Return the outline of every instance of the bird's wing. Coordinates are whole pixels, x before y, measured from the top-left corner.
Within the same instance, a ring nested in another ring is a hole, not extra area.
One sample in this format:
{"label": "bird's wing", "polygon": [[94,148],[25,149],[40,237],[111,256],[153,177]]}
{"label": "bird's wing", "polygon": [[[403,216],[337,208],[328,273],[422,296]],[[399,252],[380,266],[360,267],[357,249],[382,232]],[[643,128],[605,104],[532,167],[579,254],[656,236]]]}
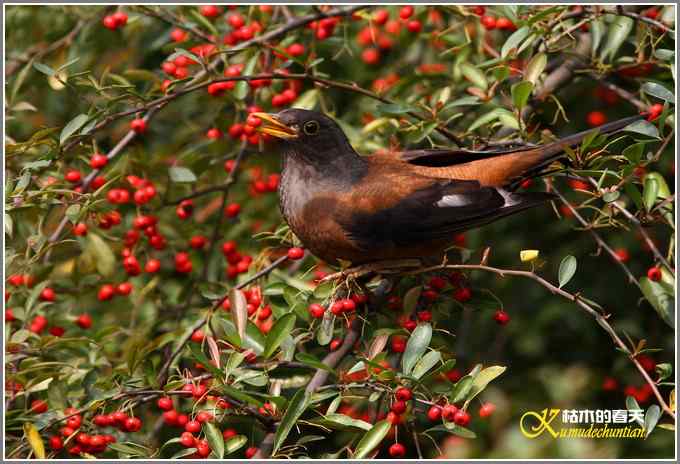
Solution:
{"label": "bird's wing", "polygon": [[[502,217],[538,204],[552,198],[550,194],[534,193],[515,194],[496,187],[483,187],[475,181],[436,179],[428,179],[427,185],[419,187],[385,207],[380,207],[381,201],[371,201],[371,192],[363,192],[365,207],[353,207],[350,214],[345,216],[339,222],[350,239],[366,250],[390,244],[394,246],[406,246],[433,240],[440,240],[452,237],[455,233],[485,224]],[[380,191],[380,196],[387,196],[385,188]],[[418,179],[413,178],[415,186]]]}

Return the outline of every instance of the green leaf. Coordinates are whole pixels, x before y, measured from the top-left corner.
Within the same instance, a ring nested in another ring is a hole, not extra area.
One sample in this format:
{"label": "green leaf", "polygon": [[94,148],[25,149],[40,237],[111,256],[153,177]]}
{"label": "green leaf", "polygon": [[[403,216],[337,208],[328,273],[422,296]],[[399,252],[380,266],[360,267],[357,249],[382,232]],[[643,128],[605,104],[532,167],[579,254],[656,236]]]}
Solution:
{"label": "green leaf", "polygon": [[483,72],[473,65],[469,63],[463,63],[460,68],[463,75],[466,78],[474,85],[484,90],[488,90],[488,82]]}
{"label": "green leaf", "polygon": [[424,355],[416,364],[412,371],[411,376],[416,379],[419,379],[442,360],[440,351],[433,350]]}
{"label": "green leaf", "polygon": [[178,166],[174,166],[169,168],[169,176],[173,182],[182,183],[188,183],[197,181],[196,175],[189,169],[185,167]]}
{"label": "green leaf", "polygon": [[55,76],[56,72],[54,69],[47,65],[42,63],[37,62],[33,62],[33,67],[38,71],[46,75],[51,76]]}
{"label": "green leaf", "polygon": [[511,86],[511,92],[513,104],[517,109],[521,110],[525,106],[532,91],[534,86],[532,82],[526,81],[522,81]]}
{"label": "green leaf", "polygon": [[646,120],[638,120],[628,125],[621,130],[625,131],[632,132],[651,137],[656,139],[660,139],[658,130],[656,126],[650,122]]}
{"label": "green leaf", "polygon": [[331,341],[333,337],[333,329],[335,317],[330,311],[326,311],[319,326],[316,334],[316,338],[319,345],[323,346],[328,345]]}
{"label": "green leaf", "polygon": [[577,261],[575,257],[571,255],[567,255],[569,256],[564,257],[560,264],[558,274],[559,288],[561,288],[569,282],[575,274],[577,269]]}
{"label": "green leaf", "polygon": [[422,291],[422,286],[417,286],[408,290],[405,294],[403,300],[403,308],[402,312],[406,314],[412,314],[416,307]]}
{"label": "green leaf", "polygon": [[634,20],[631,18],[623,16],[617,16],[611,23],[608,30],[606,42],[600,56],[605,61],[613,58],[617,53],[619,49],[629,35],[634,25]]}
{"label": "green leaf", "polygon": [[380,113],[392,115],[398,115],[416,111],[416,108],[405,104],[394,103],[392,104],[379,104],[376,109]]}
{"label": "green leaf", "polygon": [[[235,98],[239,100],[243,100],[248,94],[248,82],[244,81],[237,82],[233,93]],[[243,75],[252,75],[258,60],[259,53],[255,53],[247,63],[242,74]]]}
{"label": "green leaf", "polygon": [[296,316],[290,312],[277,320],[267,336],[264,351],[262,355],[265,358],[269,358],[291,332],[295,326]]}
{"label": "green leaf", "polygon": [[647,300],[652,306],[664,322],[666,322],[669,326],[674,328],[674,312],[673,308],[674,300],[674,296],[670,294],[665,290],[664,286],[657,282],[652,281],[645,276],[640,278],[639,282],[643,294]]}
{"label": "green leaf", "polygon": [[465,376],[458,381],[455,385],[453,391],[450,396],[452,402],[456,402],[463,401],[471,391],[474,381],[481,370],[481,364],[477,364],[470,373]]}
{"label": "green leaf", "polygon": [[222,459],[225,453],[225,445],[222,433],[212,422],[207,422],[203,424],[203,430],[205,433],[206,438],[209,444],[210,448],[217,458]]}
{"label": "green leaf", "polygon": [[244,435],[238,435],[231,438],[224,443],[225,451],[225,456],[233,453],[241,448],[248,442],[248,438]]}
{"label": "green leaf", "polygon": [[647,409],[644,420],[645,437],[649,436],[657,424],[661,414],[660,406],[653,404]]}
{"label": "green leaf", "polygon": [[601,18],[597,18],[590,22],[590,28],[592,40],[591,49],[592,55],[595,55],[601,43],[605,33],[605,26],[603,21]]}
{"label": "green leaf", "polygon": [[383,420],[376,423],[361,439],[357,445],[353,458],[354,459],[362,459],[369,455],[380,443],[385,437],[389,431],[392,424],[385,420]]}
{"label": "green leaf", "polygon": [[329,413],[322,417],[313,420],[313,423],[337,430],[349,430],[356,429],[368,431],[373,425],[362,420],[352,418],[343,414]]}
{"label": "green leaf", "polygon": [[322,369],[332,373],[335,373],[334,369],[331,368],[323,363],[310,353],[299,352],[295,354],[295,359],[300,362],[316,369]]}
{"label": "green leaf", "polygon": [[87,251],[92,253],[95,258],[95,263],[98,273],[105,277],[111,276],[116,270],[116,259],[114,254],[109,245],[97,234],[91,232],[87,234],[88,242]]}
{"label": "green leaf", "polygon": [[405,375],[409,375],[417,362],[423,355],[427,349],[431,340],[432,334],[432,326],[428,323],[418,324],[408,339],[402,360],[402,370]]}
{"label": "green leaf", "polygon": [[309,401],[309,397],[304,388],[300,388],[291,399],[276,431],[272,453],[273,456],[278,450],[283,443],[298,419],[303,413],[307,407]]}
{"label": "green leaf", "polygon": [[[496,108],[483,115],[479,117],[472,123],[468,129],[469,133],[480,127],[491,123],[503,117],[503,124],[507,125],[510,127],[517,128],[517,124],[516,117],[512,113],[507,110],[503,108]],[[509,119],[513,124],[507,124]]]}
{"label": "green leaf", "polygon": [[633,164],[637,164],[641,160],[645,145],[645,142],[638,142],[625,148],[621,153]]}
{"label": "green leaf", "polygon": [[68,138],[82,127],[89,119],[88,115],[84,114],[79,114],[66,124],[63,128],[60,134],[59,139],[59,144],[62,145]]}
{"label": "green leaf", "polygon": [[72,204],[67,208],[65,212],[65,216],[73,223],[76,223],[78,219],[80,214],[81,206],[80,204]]}
{"label": "green leaf", "polygon": [[470,439],[476,439],[476,434],[470,430],[456,424],[452,422],[445,422],[444,426],[447,431],[455,435],[465,438]]}
{"label": "green leaf", "polygon": [[547,55],[544,53],[540,53],[531,58],[524,72],[524,77],[525,81],[531,82],[535,86],[537,83],[540,76],[543,72],[547,64]]}
{"label": "green leaf", "polygon": [[671,364],[669,363],[661,363],[656,365],[655,370],[656,371],[658,375],[660,380],[663,380],[672,376],[673,372],[673,368]]}
{"label": "green leaf", "polygon": [[319,99],[319,89],[311,89],[306,91],[295,100],[291,106],[302,109],[313,110],[316,106]]}
{"label": "green leaf", "polygon": [[501,49],[501,57],[504,58],[510,54],[510,52],[517,49],[522,41],[528,36],[531,30],[528,26],[523,26],[511,34],[508,38],[503,45]]}
{"label": "green leaf", "polygon": [[659,188],[659,184],[658,180],[654,177],[646,176],[644,181],[643,196],[643,203],[647,211],[650,211],[653,207],[657,199],[658,195]]}
{"label": "green leaf", "polygon": [[475,377],[472,382],[466,401],[466,407],[473,398],[474,398],[485,389],[490,382],[505,372],[506,368],[505,366],[489,366],[489,367],[482,369]]}
{"label": "green leaf", "polygon": [[641,88],[644,93],[648,94],[665,101],[671,104],[675,104],[675,98],[673,93],[660,84],[653,82],[645,82]]}
{"label": "green leaf", "polygon": [[256,407],[260,407],[264,404],[261,401],[250,395],[242,391],[228,385],[223,384],[218,386],[217,390],[230,397],[240,401],[251,405]]}

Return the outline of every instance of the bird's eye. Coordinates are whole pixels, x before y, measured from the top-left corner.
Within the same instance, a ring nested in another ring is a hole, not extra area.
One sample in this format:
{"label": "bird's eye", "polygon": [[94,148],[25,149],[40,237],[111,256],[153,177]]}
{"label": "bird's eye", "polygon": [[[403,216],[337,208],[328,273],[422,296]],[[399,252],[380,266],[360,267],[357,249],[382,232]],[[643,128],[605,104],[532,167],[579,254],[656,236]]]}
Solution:
{"label": "bird's eye", "polygon": [[304,124],[303,129],[306,135],[315,135],[318,131],[319,130],[319,126],[318,122],[314,121],[309,121]]}

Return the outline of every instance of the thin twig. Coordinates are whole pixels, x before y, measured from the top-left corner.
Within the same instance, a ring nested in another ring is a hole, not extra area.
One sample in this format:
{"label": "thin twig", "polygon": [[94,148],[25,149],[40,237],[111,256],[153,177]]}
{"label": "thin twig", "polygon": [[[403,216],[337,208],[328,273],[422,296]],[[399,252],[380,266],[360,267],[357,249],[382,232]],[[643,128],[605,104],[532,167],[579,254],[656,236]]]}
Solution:
{"label": "thin twig", "polygon": [[[622,5],[618,5],[616,14],[620,16],[625,16],[633,19],[639,22],[642,22],[654,26],[662,31],[671,35],[671,37],[674,37],[674,30],[669,28],[664,24],[654,19],[639,15],[639,14],[625,10]],[[615,14],[610,12],[604,12],[610,14]]]}
{"label": "thin twig", "polygon": [[180,29],[184,30],[209,43],[217,43],[214,39],[199,29],[190,25],[190,23],[180,21],[169,14],[167,15],[160,11],[156,11],[147,6],[139,5],[135,7],[140,10],[144,14],[151,16]]}

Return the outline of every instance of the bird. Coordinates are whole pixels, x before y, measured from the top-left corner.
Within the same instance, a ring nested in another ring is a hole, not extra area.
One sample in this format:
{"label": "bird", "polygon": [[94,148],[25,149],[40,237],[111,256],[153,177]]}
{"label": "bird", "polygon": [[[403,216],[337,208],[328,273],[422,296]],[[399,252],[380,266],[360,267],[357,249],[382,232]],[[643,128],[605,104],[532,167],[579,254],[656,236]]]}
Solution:
{"label": "bird", "polygon": [[359,155],[336,121],[323,113],[306,109],[290,108],[273,114],[261,112],[252,113],[262,121],[258,129],[272,139],[283,160],[279,189],[279,205],[282,216],[304,247],[320,259],[333,266],[347,261],[353,265],[442,256],[453,244],[455,235],[539,205],[555,198],[554,194],[546,192],[516,192],[518,180],[539,175],[553,161],[564,155],[565,148],[576,146],[596,131],[602,134],[613,133],[640,119],[641,115],[625,118],[542,145],[495,151],[476,151],[454,148],[422,149],[399,152],[388,155]]}

